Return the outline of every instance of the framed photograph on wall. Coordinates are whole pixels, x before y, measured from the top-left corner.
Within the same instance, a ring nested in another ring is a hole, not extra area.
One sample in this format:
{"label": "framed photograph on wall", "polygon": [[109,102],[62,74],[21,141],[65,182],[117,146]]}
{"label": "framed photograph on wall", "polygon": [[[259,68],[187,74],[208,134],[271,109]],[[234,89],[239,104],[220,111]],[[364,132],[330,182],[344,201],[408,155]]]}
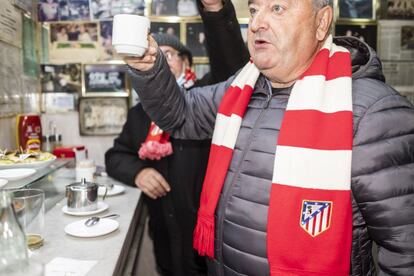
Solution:
{"label": "framed photograph on wall", "polygon": [[376,0],[338,0],[339,15],[339,19],[356,19],[375,20],[376,16],[375,15],[376,12],[375,7]]}
{"label": "framed photograph on wall", "polygon": [[54,23],[50,24],[50,31],[49,33],[50,37],[49,58],[51,63],[67,63],[88,62],[97,61],[101,52],[96,50],[100,47],[98,40],[98,22],[86,22],[70,21],[72,22],[58,23]]}
{"label": "framed photograph on wall", "polygon": [[151,33],[166,33],[174,35],[178,37],[179,39],[181,36],[180,23],[162,22],[151,22]]}
{"label": "framed photograph on wall", "polygon": [[195,16],[199,15],[197,7],[196,0],[178,0],[177,9],[178,16]]}
{"label": "framed photograph on wall", "polygon": [[186,44],[187,46],[191,51],[194,57],[207,57],[206,42],[206,36],[205,36],[203,24],[200,22],[196,22],[198,23],[187,23],[186,26]]}
{"label": "framed photograph on wall", "polygon": [[380,57],[383,61],[414,61],[414,20],[380,20],[378,23],[378,53]]}
{"label": "framed photograph on wall", "polygon": [[79,93],[81,90],[81,64],[64,64],[60,65],[54,64],[41,64],[41,72],[40,76],[41,80],[41,91],[44,93],[57,93],[61,92],[68,93]]}
{"label": "framed photograph on wall", "polygon": [[382,8],[381,9],[385,11],[385,18],[390,19],[414,19],[414,1],[412,0],[381,0],[383,1],[381,6]]}
{"label": "framed photograph on wall", "polygon": [[79,102],[79,115],[80,135],[114,135],[120,133],[127,117],[128,107],[128,98],[81,98]]}
{"label": "framed photograph on wall", "polygon": [[89,0],[59,0],[59,8],[58,12],[59,18],[60,21],[71,20],[88,20],[90,19],[90,15]]}
{"label": "framed photograph on wall", "polygon": [[100,38],[99,38],[101,45],[101,53],[100,60],[104,60],[121,59],[121,57],[117,55],[116,51],[112,45],[112,33],[113,21],[111,20],[104,20],[106,21],[101,21],[99,22],[100,26]]}
{"label": "framed photograph on wall", "polygon": [[365,42],[370,46],[375,49],[377,48],[377,25],[354,24],[336,24],[335,27],[335,35],[338,36],[352,36],[356,37]]}
{"label": "framed photograph on wall", "polygon": [[177,6],[177,0],[152,0],[151,7],[151,15],[154,16],[174,16],[178,15]]}
{"label": "framed photograph on wall", "polygon": [[127,97],[129,94],[127,79],[126,64],[84,64],[83,67],[82,77],[83,81],[82,94],[83,97]]}
{"label": "framed photograph on wall", "polygon": [[90,19],[95,20],[111,19],[114,15],[122,13],[132,14],[143,15],[145,11],[145,0],[90,0]]}
{"label": "framed photograph on wall", "polygon": [[58,14],[59,4],[58,0],[39,0],[38,3],[38,17],[39,21],[57,21],[58,19]]}

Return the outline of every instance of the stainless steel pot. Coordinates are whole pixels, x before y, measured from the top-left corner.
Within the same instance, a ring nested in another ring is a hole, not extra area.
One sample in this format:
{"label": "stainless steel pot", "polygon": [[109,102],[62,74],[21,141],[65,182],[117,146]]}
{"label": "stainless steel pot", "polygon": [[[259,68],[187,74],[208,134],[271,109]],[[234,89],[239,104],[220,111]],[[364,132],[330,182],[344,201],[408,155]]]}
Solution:
{"label": "stainless steel pot", "polygon": [[[84,177],[81,182],[76,182],[66,186],[67,207],[68,211],[73,212],[78,212],[93,211],[97,209],[98,197],[98,190],[99,186],[103,186],[96,183],[91,182],[87,182]],[[102,199],[104,199],[107,193],[107,189],[104,185],[105,189],[105,193]]]}

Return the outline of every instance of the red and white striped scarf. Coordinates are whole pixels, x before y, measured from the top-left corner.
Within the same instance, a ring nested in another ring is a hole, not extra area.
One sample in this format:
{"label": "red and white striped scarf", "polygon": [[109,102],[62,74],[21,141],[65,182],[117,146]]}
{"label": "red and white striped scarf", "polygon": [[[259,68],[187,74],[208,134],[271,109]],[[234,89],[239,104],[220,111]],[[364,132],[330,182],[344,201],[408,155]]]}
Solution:
{"label": "red and white striped scarf", "polygon": [[[352,96],[352,71],[350,53],[346,48],[335,46],[330,35],[309,68],[294,84],[287,106],[276,147],[272,184],[268,214],[267,237],[267,251],[271,275],[349,275],[352,237],[352,211],[350,186],[351,180],[351,164],[353,133]],[[223,97],[218,110],[207,171],[202,190],[197,224],[194,233],[194,247],[200,254],[214,258],[214,213],[232,156],[243,117],[260,72],[251,61],[241,71]]]}

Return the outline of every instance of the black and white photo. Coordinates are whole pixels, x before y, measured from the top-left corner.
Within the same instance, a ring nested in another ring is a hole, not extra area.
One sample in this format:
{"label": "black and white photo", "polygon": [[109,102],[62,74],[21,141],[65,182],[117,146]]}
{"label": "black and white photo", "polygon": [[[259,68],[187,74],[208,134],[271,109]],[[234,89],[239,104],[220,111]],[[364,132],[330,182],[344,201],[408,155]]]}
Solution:
{"label": "black and white photo", "polygon": [[180,27],[180,23],[160,22],[151,22],[151,28],[150,32],[152,33],[156,33],[160,34],[161,33],[165,33],[177,36],[179,39],[181,36]]}
{"label": "black and white photo", "polygon": [[186,43],[188,47],[189,47],[194,57],[206,57],[207,55],[206,44],[206,39],[204,31],[204,28],[202,23],[187,23],[186,28]]}
{"label": "black and white photo", "polygon": [[151,9],[151,15],[155,16],[178,15],[177,6],[177,0],[152,0]]}
{"label": "black and white photo", "polygon": [[386,12],[386,18],[391,19],[414,19],[414,1],[412,0],[389,0],[387,1]]}
{"label": "black and white photo", "polygon": [[118,134],[121,132],[123,124],[125,123],[128,109],[128,103],[127,98],[81,98],[79,105],[79,112],[80,134],[83,135],[111,135]]}
{"label": "black and white photo", "polygon": [[199,15],[196,4],[196,1],[194,0],[178,0],[177,8],[178,16],[195,16]]}
{"label": "black and white photo", "polygon": [[69,21],[80,20],[89,20],[90,18],[89,0],[59,0],[59,8],[58,12],[60,21],[71,20]]}
{"label": "black and white photo", "polygon": [[114,15],[123,13],[128,14],[132,14],[143,15],[145,10],[145,0],[90,0],[91,19],[96,19],[100,20],[105,19],[111,19]]}
{"label": "black and white photo", "polygon": [[123,97],[128,96],[127,82],[126,77],[127,77],[126,68],[125,64],[85,64],[83,70],[83,79],[84,87],[82,90],[82,96],[101,96],[105,97],[110,96],[116,96]]}

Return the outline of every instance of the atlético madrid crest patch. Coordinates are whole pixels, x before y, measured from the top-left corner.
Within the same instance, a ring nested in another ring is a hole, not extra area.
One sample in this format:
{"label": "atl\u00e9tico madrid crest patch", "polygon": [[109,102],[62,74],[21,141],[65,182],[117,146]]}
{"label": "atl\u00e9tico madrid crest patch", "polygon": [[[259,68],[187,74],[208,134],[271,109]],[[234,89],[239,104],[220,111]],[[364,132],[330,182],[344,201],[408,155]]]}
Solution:
{"label": "atl\u00e9tico madrid crest patch", "polygon": [[313,237],[315,237],[327,230],[330,226],[333,206],[333,202],[327,201],[303,200],[302,205],[302,212],[301,216],[300,225],[307,233]]}

